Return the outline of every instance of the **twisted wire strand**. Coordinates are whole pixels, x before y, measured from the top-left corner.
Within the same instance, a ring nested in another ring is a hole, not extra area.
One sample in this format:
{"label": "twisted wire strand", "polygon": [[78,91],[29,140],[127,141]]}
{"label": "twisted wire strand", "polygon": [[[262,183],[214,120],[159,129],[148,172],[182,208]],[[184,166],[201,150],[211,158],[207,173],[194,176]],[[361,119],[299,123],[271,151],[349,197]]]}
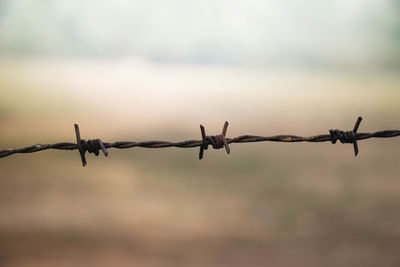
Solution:
{"label": "twisted wire strand", "polygon": [[[86,165],[85,152],[93,153],[98,156],[101,149],[106,157],[108,155],[107,148],[126,149],[137,147],[148,148],[165,148],[169,147],[188,148],[200,147],[200,160],[202,157],[202,149],[207,149],[208,145],[212,145],[213,149],[219,149],[225,146],[228,154],[230,150],[228,144],[237,143],[270,142],[283,142],[287,143],[302,142],[310,142],[314,143],[325,142],[330,142],[334,143],[338,140],[342,143],[351,143],[356,144],[357,141],[373,138],[390,138],[400,136],[400,130],[386,130],[369,133],[356,133],[356,130],[346,132],[338,130],[330,130],[330,134],[325,134],[309,136],[305,137],[293,135],[255,136],[257,135],[243,135],[233,138],[226,138],[225,136],[228,123],[226,122],[224,127],[223,134],[215,136],[206,136],[204,131],[203,140],[189,140],[176,142],[160,141],[149,141],[135,142],[131,141],[103,142],[99,139],[86,140],[80,139],[79,132],[79,128],[76,124],[75,128],[77,135],[77,143],[63,142],[52,144],[38,144],[16,149],[12,149],[0,150],[0,159],[18,153],[32,153],[49,149],[66,150],[79,150],[82,158],[82,162],[84,166]],[[360,116],[356,124],[362,121]],[[357,156],[358,149],[354,152]]]}
{"label": "twisted wire strand", "polygon": [[[241,143],[264,142],[268,141],[273,142],[283,142],[287,143],[300,142],[331,142],[331,136],[328,134],[323,134],[321,135],[317,135],[305,137],[293,135],[258,136],[252,135],[244,135],[233,138],[226,138],[228,144],[235,143]],[[187,140],[185,141],[174,142],[162,141],[149,141],[135,142],[133,141],[103,142],[105,148],[127,149],[136,147],[149,148],[165,148],[169,147],[188,148],[200,147],[204,142],[201,140]],[[52,144],[39,144],[28,146],[23,148],[15,149],[0,150],[0,159],[17,153],[31,153],[50,149],[65,150],[74,150],[78,149],[78,145],[76,143],[64,142]],[[400,136],[400,130],[385,130],[372,133],[357,133],[356,136],[357,140],[362,140],[372,138],[388,138]]]}

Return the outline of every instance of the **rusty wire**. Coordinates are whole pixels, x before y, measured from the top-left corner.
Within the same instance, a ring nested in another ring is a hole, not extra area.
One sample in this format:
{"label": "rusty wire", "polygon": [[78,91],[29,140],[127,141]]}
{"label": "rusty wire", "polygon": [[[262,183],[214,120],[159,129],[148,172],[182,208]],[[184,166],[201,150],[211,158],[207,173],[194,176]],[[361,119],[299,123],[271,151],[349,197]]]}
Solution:
{"label": "rusty wire", "polygon": [[344,144],[353,144],[355,156],[358,154],[358,145],[357,141],[372,138],[388,138],[400,136],[400,130],[385,130],[372,133],[357,133],[358,129],[362,119],[359,116],[352,131],[329,130],[329,134],[316,135],[305,137],[290,135],[261,136],[249,135],[244,135],[233,138],[227,138],[226,134],[229,122],[225,122],[221,135],[209,136],[206,135],[204,126],[200,125],[202,140],[190,140],[177,142],[157,141],[132,142],[128,141],[122,141],[109,143],[103,142],[99,139],[83,140],[80,136],[79,126],[75,124],[76,143],[63,142],[54,144],[39,144],[28,146],[23,148],[15,149],[0,150],[0,159],[18,153],[31,153],[49,149],[68,150],[78,150],[80,154],[83,167],[87,164],[85,154],[86,152],[93,153],[97,156],[101,150],[105,156],[108,156],[107,148],[113,148],[124,149],[136,147],[153,148],[161,148],[172,147],[187,148],[200,147],[199,155],[199,159],[203,158],[204,150],[207,150],[210,144],[215,150],[225,147],[227,153],[230,154],[230,149],[229,144],[234,143],[245,143],[271,141],[274,142],[326,142],[331,141],[334,145],[338,140]]}

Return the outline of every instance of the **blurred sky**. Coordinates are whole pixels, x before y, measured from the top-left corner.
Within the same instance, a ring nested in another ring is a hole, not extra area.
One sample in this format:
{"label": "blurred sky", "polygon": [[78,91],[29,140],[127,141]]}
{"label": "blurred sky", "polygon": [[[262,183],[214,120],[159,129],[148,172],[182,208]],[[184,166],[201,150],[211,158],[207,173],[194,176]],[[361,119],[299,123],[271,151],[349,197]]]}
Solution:
{"label": "blurred sky", "polygon": [[169,63],[174,62],[196,64],[214,64],[256,66],[294,66],[326,68],[371,68],[398,69],[400,65],[400,3],[395,0],[339,0],[333,1],[303,0],[283,1],[245,0],[205,0],[201,1],[163,0],[115,0],[111,1],[95,0],[75,0],[63,1],[41,0],[1,0],[0,5],[0,53],[7,56],[24,55],[67,57],[121,58],[130,57]]}
{"label": "blurred sky", "polygon": [[[263,135],[292,134],[304,136],[327,133],[329,129],[351,129],[357,117],[363,116],[360,132],[399,128],[400,104],[400,0],[279,0],[275,1],[257,0],[228,1],[218,0],[111,0],[0,0],[0,149],[16,148],[39,143],[76,142],[73,123],[79,123],[82,138],[99,138],[105,142],[161,140],[176,141],[201,138],[198,124],[204,124],[207,134],[219,134],[224,121],[229,121],[228,138],[249,134]],[[206,152],[204,160],[198,161],[198,149],[149,149],[109,150],[109,157],[87,155],[88,167],[81,168],[79,153],[53,150],[7,157],[0,160],[0,266],[278,266],[364,266],[399,266],[400,220],[399,138],[366,140],[360,143],[360,154],[355,159],[351,144],[309,143],[283,144],[274,142],[231,146],[229,157],[223,150]]]}

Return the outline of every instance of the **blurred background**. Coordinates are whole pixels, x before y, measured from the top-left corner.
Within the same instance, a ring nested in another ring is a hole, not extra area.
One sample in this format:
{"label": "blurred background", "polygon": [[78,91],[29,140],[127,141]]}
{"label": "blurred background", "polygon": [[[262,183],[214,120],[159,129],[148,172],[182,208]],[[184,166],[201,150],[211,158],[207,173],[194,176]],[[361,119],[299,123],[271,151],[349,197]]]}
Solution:
{"label": "blurred background", "polygon": [[[0,149],[13,148],[39,143],[75,142],[73,123],[80,123],[82,139],[100,138],[104,141],[180,140],[200,139],[199,124],[204,124],[209,135],[220,133],[225,120],[229,121],[228,137],[246,134],[268,135],[283,134],[311,135],[328,133],[329,129],[351,130],[358,115],[363,116],[360,132],[400,128],[400,4],[397,0],[275,1],[248,0],[244,1],[206,0],[200,1],[119,0],[103,1],[0,0]],[[366,140],[359,143],[360,155],[354,158],[352,145],[321,143],[290,144],[274,143],[232,144],[229,157],[223,150],[207,150],[203,161],[198,161],[198,149],[167,148],[154,150],[141,148],[126,150],[109,149],[109,158],[88,156],[88,167],[82,168],[78,151],[46,151],[33,154],[18,154],[0,160],[0,266],[244,266],[400,266],[400,260],[400,149],[399,138]]]}

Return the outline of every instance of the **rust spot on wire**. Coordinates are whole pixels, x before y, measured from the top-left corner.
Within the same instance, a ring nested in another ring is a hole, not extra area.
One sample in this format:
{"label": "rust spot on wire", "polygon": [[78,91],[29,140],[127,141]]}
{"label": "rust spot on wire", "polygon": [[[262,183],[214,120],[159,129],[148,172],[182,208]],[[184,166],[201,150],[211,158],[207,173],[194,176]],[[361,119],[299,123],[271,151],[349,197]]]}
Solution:
{"label": "rust spot on wire", "polygon": [[86,152],[93,153],[98,157],[100,150],[108,157],[108,148],[126,149],[135,147],[154,148],[164,148],[168,147],[189,148],[200,147],[199,155],[199,159],[203,159],[204,150],[207,150],[210,144],[215,149],[220,149],[225,147],[227,153],[230,154],[230,149],[229,144],[234,143],[241,143],[264,142],[268,141],[273,142],[332,142],[334,145],[338,140],[344,144],[349,143],[353,145],[355,156],[358,154],[358,141],[371,138],[390,138],[400,136],[400,130],[387,130],[370,133],[358,133],[358,129],[360,125],[362,118],[359,116],[352,131],[329,130],[329,134],[315,135],[304,137],[293,135],[259,136],[251,135],[244,135],[233,138],[227,138],[226,135],[229,122],[225,122],[221,135],[207,136],[205,132],[204,126],[200,125],[202,140],[190,140],[177,142],[159,141],[154,141],[134,142],[126,141],[109,143],[103,142],[99,139],[83,140],[80,136],[79,126],[75,124],[76,143],[65,142],[53,144],[39,144],[28,146],[23,148],[15,149],[0,150],[0,159],[18,153],[31,153],[49,149],[68,150],[78,150],[80,155],[83,167],[87,164],[85,154]]}

